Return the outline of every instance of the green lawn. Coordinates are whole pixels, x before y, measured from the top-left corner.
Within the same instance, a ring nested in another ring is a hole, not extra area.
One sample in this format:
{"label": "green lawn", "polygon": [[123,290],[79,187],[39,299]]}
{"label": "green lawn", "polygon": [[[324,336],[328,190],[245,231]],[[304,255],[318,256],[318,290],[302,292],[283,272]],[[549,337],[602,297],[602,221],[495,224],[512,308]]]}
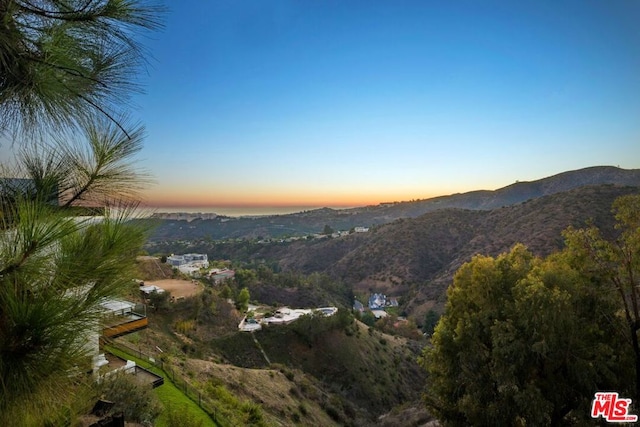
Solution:
{"label": "green lawn", "polygon": [[[155,389],[156,394],[164,406],[180,413],[182,417],[187,418],[193,421],[193,425],[200,425],[203,427],[215,427],[216,425],[206,412],[184,394],[169,380],[165,376],[165,383],[161,386]],[[170,426],[168,411],[164,411],[156,420],[156,426],[161,427]]]}
{"label": "green lawn", "polygon": [[[180,413],[182,418],[192,420],[192,425],[200,425],[203,427],[218,427],[207,413],[181,391],[171,380],[168,375],[158,368],[143,360],[114,348],[110,346],[105,346],[108,351],[117,356],[130,360],[154,373],[164,377],[164,384],[154,390],[159,400],[165,408],[169,408]],[[156,426],[161,427],[169,426],[169,411],[165,410],[156,420]]]}

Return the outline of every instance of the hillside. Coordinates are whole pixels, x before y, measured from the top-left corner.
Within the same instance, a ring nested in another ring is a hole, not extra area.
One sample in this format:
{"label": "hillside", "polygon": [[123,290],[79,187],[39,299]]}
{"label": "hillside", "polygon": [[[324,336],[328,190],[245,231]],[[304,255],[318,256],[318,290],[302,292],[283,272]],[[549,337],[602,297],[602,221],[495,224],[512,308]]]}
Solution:
{"label": "hillside", "polygon": [[596,186],[581,188],[536,199],[516,205],[488,211],[449,209],[431,212],[414,219],[401,219],[361,235],[312,244],[298,243],[279,253],[281,268],[307,272],[323,271],[353,284],[354,293],[376,291],[407,297],[405,311],[418,317],[432,305],[443,305],[446,287],[450,284],[455,271],[475,254],[495,255],[508,250],[516,243],[521,242],[528,246],[533,253],[543,256],[561,248],[563,230],[570,226],[582,227],[591,221],[609,235],[613,233],[613,217],[609,211],[615,198],[625,194],[638,193],[639,189],[634,187]]}
{"label": "hillside", "polygon": [[[424,381],[424,373],[417,364],[417,357],[424,343],[387,335],[372,329],[357,321],[346,311],[324,318],[303,318],[289,325],[273,326],[252,334],[238,331],[239,313],[230,304],[216,296],[215,290],[209,288],[199,295],[186,299],[156,313],[150,313],[150,328],[125,338],[133,346],[143,352],[168,363],[193,387],[219,402],[221,414],[231,417],[234,411],[225,400],[237,402],[235,411],[241,412],[255,405],[256,418],[264,420],[267,425],[375,425],[377,418],[398,406],[414,402],[418,408]],[[395,408],[396,415],[403,409]]]}
{"label": "hillside", "polygon": [[[404,311],[420,320],[424,312],[433,306],[442,307],[445,297],[445,291],[455,271],[475,254],[497,255],[508,250],[517,242],[525,243],[536,255],[546,255],[562,247],[562,231],[569,226],[582,227],[591,221],[609,235],[614,232],[611,205],[616,198],[625,194],[639,193],[639,188],[604,185],[583,187],[492,210],[443,209],[427,213],[419,217],[399,219],[391,223],[372,228],[369,233],[356,233],[339,238],[304,240],[288,243],[260,244],[248,241],[222,243],[202,241],[164,246],[166,250],[206,252],[213,259],[226,259],[271,265],[280,270],[309,274],[315,272],[324,273],[349,285],[357,296],[376,291],[404,298]],[[261,283],[264,290],[269,289],[270,283]]]}
{"label": "hillside", "polygon": [[[286,286],[272,282],[266,274],[250,285],[252,299],[272,305],[332,304],[349,308],[352,293],[361,298],[374,291],[401,298],[399,313],[413,317],[419,325],[429,309],[442,309],[454,272],[476,254],[495,255],[509,250],[515,243],[522,242],[536,255],[545,256],[562,247],[562,231],[570,226],[581,227],[593,222],[609,237],[616,235],[610,206],[618,196],[640,193],[640,187],[609,184],[580,186],[565,191],[566,187],[593,177],[595,172],[610,173],[608,168],[597,168],[552,180],[507,187],[500,197],[489,197],[484,191],[466,195],[467,201],[475,199],[476,209],[446,207],[372,227],[370,231],[333,238],[264,242],[247,239],[223,242],[203,238],[150,246],[178,252],[207,252],[211,259],[229,259],[241,265],[259,267],[290,279]],[[217,296],[217,289],[207,287],[203,293],[172,305],[167,311],[151,314],[151,329],[142,333],[136,345],[179,366],[182,374],[207,393],[223,397],[229,392],[246,411],[255,411],[270,424],[295,425],[393,425],[410,417],[423,423],[430,418],[419,402],[425,376],[415,361],[424,342],[386,335],[350,318],[345,309],[333,318],[304,318],[287,326],[272,326],[252,334],[236,331],[241,315],[231,304]],[[488,209],[491,204],[531,196],[534,190],[542,194],[517,203]],[[162,274],[148,259],[140,271],[150,275]],[[248,406],[259,403],[259,411]]]}
{"label": "hillside", "polygon": [[287,236],[301,236],[321,232],[326,224],[337,230],[348,230],[358,226],[371,226],[385,224],[401,218],[414,218],[429,212],[449,208],[477,210],[490,210],[520,203],[533,199],[568,191],[585,186],[595,185],[640,186],[640,169],[627,170],[609,166],[598,166],[562,173],[538,180],[527,182],[518,182],[494,191],[482,190],[409,202],[399,202],[348,209],[337,210],[326,208],[285,215],[245,218],[231,218],[222,216],[211,219],[176,220],[154,219],[156,227],[150,241],[184,240],[205,239],[214,240],[244,238],[254,239],[275,238]]}

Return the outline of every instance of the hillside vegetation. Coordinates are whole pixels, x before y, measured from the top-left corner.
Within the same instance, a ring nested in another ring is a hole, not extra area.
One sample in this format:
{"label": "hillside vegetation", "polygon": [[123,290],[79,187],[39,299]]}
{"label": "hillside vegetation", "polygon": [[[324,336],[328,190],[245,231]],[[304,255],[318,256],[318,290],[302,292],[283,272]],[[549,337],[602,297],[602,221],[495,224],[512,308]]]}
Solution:
{"label": "hillside vegetation", "polygon": [[[339,238],[304,240],[287,243],[263,244],[246,240],[238,242],[218,242],[198,240],[187,243],[174,242],[164,246],[165,250],[206,252],[213,259],[230,259],[240,263],[265,264],[284,272],[295,272],[305,274],[322,273],[348,285],[356,295],[379,292],[402,297],[404,312],[420,322],[427,311],[432,308],[440,309],[445,301],[445,292],[451,281],[455,271],[475,254],[496,255],[507,251],[516,243],[524,243],[535,255],[545,256],[561,248],[563,244],[561,232],[569,226],[580,227],[593,223],[607,235],[615,234],[611,209],[612,202],[619,196],[638,193],[640,188],[611,185],[583,187],[492,210],[441,209],[415,218],[405,218],[373,228],[369,233],[355,233]],[[269,289],[270,281],[261,281],[261,291]],[[296,288],[287,292],[300,293],[302,289]]]}
{"label": "hillside vegetation", "polygon": [[272,326],[253,334],[237,331],[241,315],[235,308],[209,288],[199,295],[182,301],[150,315],[150,328],[126,338],[131,346],[176,368],[190,385],[215,401],[227,419],[232,419],[253,404],[256,417],[267,425],[371,425],[380,416],[403,404],[419,401],[425,377],[416,360],[425,343],[384,334],[359,322],[347,311],[342,310],[333,317],[304,317],[289,325]]}
{"label": "hillside vegetation", "polygon": [[[419,400],[427,379],[416,361],[427,340],[415,338],[415,327],[442,310],[454,273],[477,254],[494,257],[508,252],[518,243],[523,243],[534,256],[546,257],[564,247],[562,232],[569,227],[597,226],[608,239],[617,236],[611,206],[619,196],[640,193],[638,185],[582,185],[619,172],[625,177],[636,176],[614,168],[593,168],[532,183],[519,183],[495,192],[475,192],[427,202],[441,206],[414,217],[404,210],[405,217],[372,227],[368,232],[343,236],[282,241],[247,239],[219,241],[208,238],[150,243],[147,250],[163,253],[206,252],[211,260],[223,260],[237,271],[234,281],[207,287],[204,292],[152,314],[152,327],[138,338],[136,345],[174,364],[194,387],[218,400],[221,412],[236,420],[252,419],[252,425],[420,425],[432,419]],[[243,315],[220,294],[238,295],[241,288],[248,288],[253,302],[294,307],[336,305],[342,309],[331,318],[305,317],[287,326],[272,326],[251,334],[238,332],[237,326]],[[367,320],[372,327],[353,319],[349,311],[354,296],[364,298],[373,291],[399,297],[400,305],[388,321]],[[413,328],[412,339],[401,338],[395,314],[409,316],[404,328]],[[373,208],[399,209],[426,203],[420,201]],[[152,266],[141,267],[139,271],[157,275],[159,270]],[[466,208],[444,206],[465,200]]]}

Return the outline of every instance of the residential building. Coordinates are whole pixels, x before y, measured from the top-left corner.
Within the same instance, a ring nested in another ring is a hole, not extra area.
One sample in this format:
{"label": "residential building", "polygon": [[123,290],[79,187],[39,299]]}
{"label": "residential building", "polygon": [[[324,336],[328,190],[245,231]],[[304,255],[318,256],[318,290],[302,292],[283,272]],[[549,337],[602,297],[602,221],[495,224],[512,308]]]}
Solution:
{"label": "residential building", "polygon": [[369,309],[373,310],[382,309],[386,306],[386,296],[383,294],[374,293],[370,296],[369,301]]}
{"label": "residential building", "polygon": [[177,255],[172,255],[167,258],[167,263],[179,269],[182,273],[192,275],[199,271],[202,268],[208,268],[209,264],[207,254],[203,254],[189,253],[191,254]]}
{"label": "residential building", "polygon": [[185,265],[194,265],[198,264],[203,267],[208,268],[208,259],[207,254],[202,254],[190,253],[192,254],[176,255],[172,255],[167,258],[167,263],[173,266],[178,267]]}
{"label": "residential building", "polygon": [[214,283],[217,284],[221,283],[228,279],[234,278],[235,276],[235,271],[233,270],[228,269],[224,268],[226,269],[215,269],[210,271],[209,274],[209,278],[213,279]]}

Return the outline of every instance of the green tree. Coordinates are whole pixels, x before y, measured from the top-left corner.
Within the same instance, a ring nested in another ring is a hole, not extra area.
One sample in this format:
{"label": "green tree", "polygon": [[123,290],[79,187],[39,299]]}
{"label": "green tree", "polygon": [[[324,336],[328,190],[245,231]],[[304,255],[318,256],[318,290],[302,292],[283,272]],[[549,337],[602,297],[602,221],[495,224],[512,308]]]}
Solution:
{"label": "green tree", "polygon": [[149,301],[150,305],[154,308],[154,311],[166,311],[170,306],[171,296],[170,292],[158,292],[154,290],[154,291],[149,294]]}
{"label": "green tree", "polygon": [[[8,0],[0,2],[0,133],[15,137],[38,136],[33,144],[22,140],[16,165],[0,165],[0,176],[25,179],[0,179],[0,425],[47,425],[60,412],[81,373],[89,369],[93,335],[99,328],[102,300],[126,292],[134,276],[134,259],[145,239],[145,231],[130,222],[144,178],[130,161],[142,145],[143,127],[131,125],[121,107],[136,88],[134,74],[145,60],[136,37],[140,30],[158,28],[161,8],[134,0]],[[100,207],[101,218],[78,217],[88,207]],[[69,419],[52,424],[72,424]]]}
{"label": "green tree", "polygon": [[136,36],[143,30],[157,29],[161,26],[162,7],[141,1],[101,0],[5,0],[0,3],[0,131],[19,131],[45,133],[58,133],[93,121],[97,114],[118,123],[129,95],[138,90],[135,76],[144,63],[142,48]]}
{"label": "green tree", "polygon": [[239,293],[237,298],[236,307],[239,310],[244,312],[247,310],[249,301],[250,300],[250,296],[249,292],[247,288],[242,288]]}
{"label": "green tree", "polygon": [[571,264],[591,281],[615,293],[618,297],[619,306],[624,316],[625,326],[620,330],[625,331],[627,345],[634,353],[635,380],[634,401],[640,401],[640,347],[638,333],[640,329],[640,195],[630,195],[617,198],[612,207],[617,221],[616,228],[621,232],[614,241],[606,240],[595,226],[578,230],[570,228],[564,234],[567,241],[567,251],[571,258]]}
{"label": "green tree", "polygon": [[615,316],[617,305],[612,295],[570,265],[568,253],[560,253],[543,260],[536,258],[521,245],[517,245],[511,251],[496,258],[477,256],[456,273],[453,286],[449,289],[446,309],[435,330],[431,346],[425,348],[421,362],[429,373],[426,397],[427,407],[444,422],[451,425],[558,425],[568,422],[588,419],[590,403],[596,390],[628,390],[628,353],[619,352],[623,338],[620,333],[621,319]]}
{"label": "green tree", "polygon": [[[124,200],[120,197],[123,184],[134,179],[136,174],[128,160],[136,151],[139,140],[129,140],[122,131],[119,138],[102,138],[113,129],[110,122],[104,132],[97,129],[95,136],[102,142],[91,141],[85,151],[72,149],[63,145],[39,146],[37,150],[24,150],[15,169],[4,169],[12,176],[26,176],[32,180],[3,180],[0,186],[1,225],[0,254],[0,424],[10,425],[2,421],[22,419],[25,412],[45,414],[55,410],[65,386],[69,386],[73,370],[85,371],[92,334],[98,329],[101,313],[100,304],[103,300],[126,292],[135,274],[135,257],[146,238],[145,230],[129,221],[135,205],[131,202],[132,195],[127,189]],[[76,202],[102,200],[102,217],[76,218],[69,209]],[[52,196],[56,182],[63,191],[60,206]],[[92,173],[101,169],[100,162],[106,158],[109,165],[102,173]],[[128,149],[119,149],[120,144],[131,144]]]}
{"label": "green tree", "polygon": [[271,284],[275,279],[275,275],[273,271],[269,266],[262,264],[260,264],[257,269],[256,271],[257,277],[261,282],[265,282]]}
{"label": "green tree", "polygon": [[331,235],[335,232],[334,231],[332,227],[331,228],[328,224],[324,226],[323,233],[321,234],[327,235]]}
{"label": "green tree", "polygon": [[363,313],[362,312],[361,318],[360,320],[365,324],[370,327],[374,327],[376,323],[376,319],[372,312],[368,310]]}
{"label": "green tree", "polygon": [[439,318],[438,313],[431,309],[426,313],[422,329],[422,331],[428,335],[432,335],[438,322]]}
{"label": "green tree", "polygon": [[220,291],[220,297],[224,299],[228,299],[232,297],[233,293],[230,287],[227,283],[225,283]]}
{"label": "green tree", "polygon": [[109,376],[105,378],[99,383],[95,385],[95,394],[96,400],[99,398],[115,403],[106,415],[114,415],[120,413],[124,415],[126,421],[144,423],[149,426],[155,418],[161,413],[161,405],[153,392],[152,388],[147,385],[139,382],[134,375],[119,372],[114,375]]}
{"label": "green tree", "polygon": [[234,279],[239,287],[244,287],[254,285],[257,281],[257,274],[254,270],[246,269],[236,269],[235,272]]}

